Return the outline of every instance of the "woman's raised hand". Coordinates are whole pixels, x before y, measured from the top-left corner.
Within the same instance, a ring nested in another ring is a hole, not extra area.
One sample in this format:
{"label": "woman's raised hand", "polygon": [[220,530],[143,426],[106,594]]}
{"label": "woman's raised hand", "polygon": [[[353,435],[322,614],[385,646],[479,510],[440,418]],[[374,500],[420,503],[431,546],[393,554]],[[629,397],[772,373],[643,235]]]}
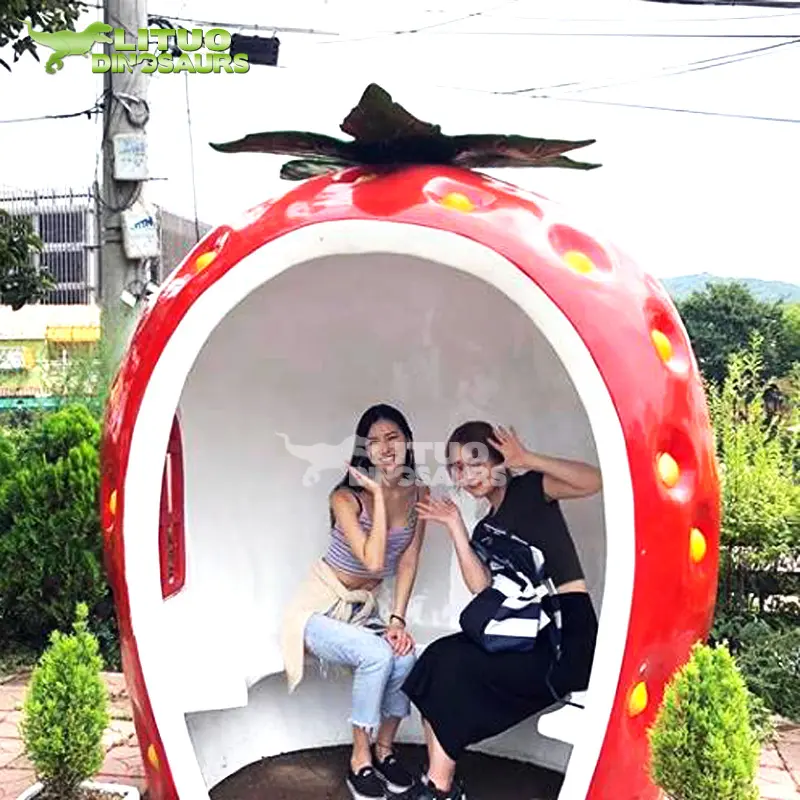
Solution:
{"label": "woman's raised hand", "polygon": [[350,474],[357,483],[373,495],[381,491],[382,488],[380,483],[374,480],[364,473],[347,463],[347,469]]}
{"label": "woman's raised hand", "polygon": [[447,498],[438,499],[430,498],[426,500],[418,502],[416,506],[418,514],[421,519],[440,523],[448,527],[461,523],[461,515],[457,505],[451,499]]}
{"label": "woman's raised hand", "polygon": [[526,462],[526,458],[529,454],[526,448],[522,443],[513,427],[507,429],[501,426],[494,426],[493,431],[493,437],[489,439],[489,443],[494,447],[502,454],[504,466],[511,468],[520,468],[525,466]]}

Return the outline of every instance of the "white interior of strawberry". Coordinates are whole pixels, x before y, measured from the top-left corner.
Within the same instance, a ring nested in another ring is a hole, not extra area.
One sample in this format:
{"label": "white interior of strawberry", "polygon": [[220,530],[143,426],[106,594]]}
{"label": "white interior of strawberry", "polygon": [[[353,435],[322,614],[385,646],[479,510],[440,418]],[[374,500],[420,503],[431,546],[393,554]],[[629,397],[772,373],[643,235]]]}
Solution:
{"label": "white interior of strawberry", "polygon": [[[622,431],[599,373],[571,325],[528,277],[496,254],[454,234],[387,223],[329,223],[329,238],[304,230],[263,247],[211,287],[180,324],[152,375],[135,428],[126,482],[125,543],[134,630],[159,729],[180,796],[193,796],[249,763],[272,754],[348,741],[349,680],[320,677],[313,667],[292,697],[287,695],[277,637],[282,608],[311,563],[324,552],[328,537],[327,495],[342,474],[356,418],[373,402],[392,402],[408,415],[418,444],[429,443],[419,455],[434,483],[443,481],[443,466],[436,456],[454,425],[472,417],[513,425],[532,449],[600,464],[607,485],[602,497],[564,504],[600,620],[600,634],[581,746],[575,747],[563,793],[588,786],[611,709],[624,646],[632,592],[634,545],[632,494]],[[142,537],[155,545],[163,454],[176,407],[183,437],[187,574],[185,588],[165,601],[161,596],[157,562],[141,546]],[[458,614],[467,599],[445,532],[430,526],[408,621],[420,645],[457,629]],[[488,751],[564,769],[571,753],[568,744],[539,736],[535,719],[483,746]],[[357,254],[324,256],[349,249],[353,225],[361,224]],[[417,718],[404,726],[401,739],[422,740]]]}

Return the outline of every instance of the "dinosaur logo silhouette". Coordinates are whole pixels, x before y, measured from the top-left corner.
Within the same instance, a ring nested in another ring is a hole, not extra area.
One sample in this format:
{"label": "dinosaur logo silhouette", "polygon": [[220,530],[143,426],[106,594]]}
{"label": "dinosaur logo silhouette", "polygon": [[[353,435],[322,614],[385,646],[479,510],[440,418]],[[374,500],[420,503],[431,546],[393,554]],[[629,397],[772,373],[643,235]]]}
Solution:
{"label": "dinosaur logo silhouette", "polygon": [[338,444],[319,443],[311,445],[301,445],[293,443],[285,433],[276,432],[276,435],[283,439],[287,451],[293,456],[309,463],[302,480],[304,486],[311,486],[319,482],[322,472],[328,470],[335,470],[344,471],[344,465],[352,455],[355,438],[353,434]]}
{"label": "dinosaur logo silhouette", "polygon": [[82,56],[87,57],[95,44],[112,44],[113,40],[107,34],[113,30],[112,26],[99,21],[91,23],[81,32],[67,30],[52,32],[43,32],[33,31],[30,20],[26,21],[30,38],[35,42],[54,51],[44,66],[48,74],[54,74],[63,67],[63,58],[70,56]]}

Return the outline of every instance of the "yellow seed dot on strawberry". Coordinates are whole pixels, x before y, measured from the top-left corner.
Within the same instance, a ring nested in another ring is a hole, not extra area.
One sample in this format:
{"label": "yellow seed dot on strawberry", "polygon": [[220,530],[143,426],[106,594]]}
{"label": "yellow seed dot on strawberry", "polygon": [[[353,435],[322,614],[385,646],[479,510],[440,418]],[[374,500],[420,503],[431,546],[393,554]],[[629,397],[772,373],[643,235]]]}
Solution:
{"label": "yellow seed dot on strawberry", "polygon": [[663,453],[658,456],[657,467],[659,476],[664,484],[669,488],[673,488],[678,482],[680,478],[680,469],[674,458],[668,453]]}
{"label": "yellow seed dot on strawberry", "polygon": [[672,344],[667,336],[661,331],[656,329],[651,332],[651,339],[660,357],[665,364],[670,361],[673,355],[673,349]]}
{"label": "yellow seed dot on strawberry", "polygon": [[640,681],[633,689],[630,695],[628,705],[628,712],[631,717],[637,716],[645,710],[648,704],[648,692],[646,684]]}
{"label": "yellow seed dot on strawberry", "polygon": [[208,267],[217,257],[217,252],[213,250],[204,253],[199,256],[198,257],[195,262],[196,271],[200,272]]}
{"label": "yellow seed dot on strawberry", "polygon": [[595,270],[595,264],[589,256],[582,252],[574,250],[566,251],[562,256],[562,260],[573,270],[581,274],[588,274]]}
{"label": "yellow seed dot on strawberry", "polygon": [[476,208],[475,204],[464,194],[460,192],[450,192],[440,200],[440,204],[453,210],[468,213],[472,211]]}

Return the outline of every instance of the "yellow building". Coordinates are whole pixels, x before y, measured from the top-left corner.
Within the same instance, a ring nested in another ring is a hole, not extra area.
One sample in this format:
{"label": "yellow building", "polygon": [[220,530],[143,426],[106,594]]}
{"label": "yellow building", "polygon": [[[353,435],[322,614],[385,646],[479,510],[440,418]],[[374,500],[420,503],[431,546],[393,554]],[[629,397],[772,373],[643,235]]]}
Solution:
{"label": "yellow building", "polygon": [[42,400],[53,394],[55,386],[76,354],[89,354],[100,338],[100,313],[97,305],[33,305],[13,312],[9,307],[0,307],[0,410],[5,408],[49,405]]}

